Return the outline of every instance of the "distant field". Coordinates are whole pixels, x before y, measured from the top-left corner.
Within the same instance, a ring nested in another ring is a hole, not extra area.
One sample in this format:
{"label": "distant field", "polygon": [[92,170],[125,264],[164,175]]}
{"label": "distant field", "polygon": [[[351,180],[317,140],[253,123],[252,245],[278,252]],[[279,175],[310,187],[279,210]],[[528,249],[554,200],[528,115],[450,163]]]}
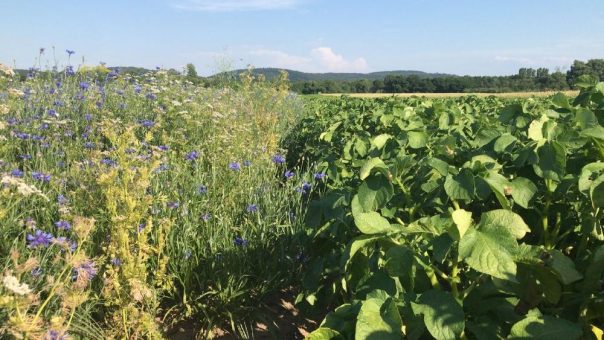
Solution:
{"label": "distant field", "polygon": [[481,97],[494,96],[508,98],[526,98],[535,96],[538,97],[545,97],[553,95],[558,92],[561,92],[568,96],[576,96],[580,91],[545,91],[543,92],[521,92],[499,93],[356,93],[348,94],[344,93],[326,94],[321,94],[324,96],[336,96],[347,95],[352,97],[371,98],[375,98],[395,96],[400,97],[410,97],[415,96],[431,98],[437,98],[454,97],[475,95]]}

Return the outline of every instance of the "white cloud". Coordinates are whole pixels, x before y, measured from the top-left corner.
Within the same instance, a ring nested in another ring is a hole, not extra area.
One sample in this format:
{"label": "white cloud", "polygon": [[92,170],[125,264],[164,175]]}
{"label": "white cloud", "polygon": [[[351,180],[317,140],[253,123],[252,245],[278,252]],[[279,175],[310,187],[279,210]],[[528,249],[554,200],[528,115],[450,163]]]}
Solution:
{"label": "white cloud", "polygon": [[281,51],[264,49],[257,49],[249,52],[250,55],[259,57],[263,59],[267,62],[273,67],[299,70],[308,68],[312,62],[311,58],[299,56],[291,55]]}
{"label": "white cloud", "polygon": [[312,50],[311,54],[313,57],[325,71],[332,72],[365,72],[369,69],[366,61],[363,57],[352,60],[347,60],[344,56],[337,54],[329,47],[320,47]]}
{"label": "white cloud", "polygon": [[302,0],[178,0],[171,5],[177,9],[193,11],[220,12],[247,11],[269,10],[284,9],[291,9],[296,7]]}
{"label": "white cloud", "polygon": [[251,64],[258,67],[269,67],[286,68],[300,71],[311,72],[367,72],[368,68],[367,61],[363,58],[359,58],[352,60],[347,59],[342,55],[336,53],[329,47],[319,47],[309,51],[307,56],[293,55],[282,51],[266,49],[256,49],[246,52],[250,57]]}

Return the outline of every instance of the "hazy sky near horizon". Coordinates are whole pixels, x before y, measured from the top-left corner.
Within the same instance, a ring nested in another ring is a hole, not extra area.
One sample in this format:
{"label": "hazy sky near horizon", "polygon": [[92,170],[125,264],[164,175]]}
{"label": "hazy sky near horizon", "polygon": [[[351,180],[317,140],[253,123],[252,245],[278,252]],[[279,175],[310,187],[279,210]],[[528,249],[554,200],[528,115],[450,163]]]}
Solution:
{"label": "hazy sky near horizon", "polygon": [[604,58],[604,0],[394,0],[372,1],[306,0],[110,0],[100,1],[66,0],[1,0],[0,5],[0,62],[24,68],[34,65],[40,48],[46,48],[41,65],[53,65],[55,60],[62,66],[67,62],[66,49],[75,50],[71,64],[104,62],[112,66],[129,66],[181,68],[188,62],[194,63],[200,74],[207,75],[226,68],[240,68],[250,64],[256,67],[278,67],[310,72],[367,72],[387,70],[416,70],[464,75],[490,75],[513,74],[521,67],[542,67],[567,69],[574,59]]}

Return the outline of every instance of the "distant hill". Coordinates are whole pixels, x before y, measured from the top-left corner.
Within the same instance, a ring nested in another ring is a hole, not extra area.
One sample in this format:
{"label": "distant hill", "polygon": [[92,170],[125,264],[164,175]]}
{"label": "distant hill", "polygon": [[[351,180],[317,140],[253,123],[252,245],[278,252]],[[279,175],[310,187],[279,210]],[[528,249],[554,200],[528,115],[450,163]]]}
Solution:
{"label": "distant hill", "polygon": [[[381,80],[390,75],[412,76],[413,75],[418,76],[421,78],[435,78],[449,76],[454,76],[450,74],[436,73],[429,73],[420,71],[408,70],[385,71],[368,73],[309,73],[286,69],[272,68],[258,68],[253,70],[253,74],[258,75],[262,74],[269,80],[276,78],[281,70],[288,72],[290,81],[294,82],[307,81],[322,81],[326,80],[339,81],[351,81],[365,79],[372,80]],[[248,70],[241,69],[227,72],[227,74],[236,76]],[[226,73],[222,73],[213,76],[223,75]]]}

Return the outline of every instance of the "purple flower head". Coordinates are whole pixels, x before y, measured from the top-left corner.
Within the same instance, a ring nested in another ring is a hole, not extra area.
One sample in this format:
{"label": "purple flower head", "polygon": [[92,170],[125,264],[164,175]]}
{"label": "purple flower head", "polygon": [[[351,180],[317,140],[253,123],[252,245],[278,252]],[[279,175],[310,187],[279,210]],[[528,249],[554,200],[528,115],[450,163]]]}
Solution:
{"label": "purple flower head", "polygon": [[244,160],[243,162],[243,166],[247,167],[251,166],[251,161],[247,160]]}
{"label": "purple flower head", "polygon": [[46,182],[50,182],[51,178],[51,176],[50,174],[46,174],[39,172],[33,172],[32,174],[32,178],[39,181]]}
{"label": "purple flower head", "polygon": [[54,238],[52,234],[48,233],[46,233],[38,229],[39,230],[35,230],[34,234],[27,234],[26,239],[30,248],[46,247],[50,245]]}
{"label": "purple flower head", "polygon": [[67,49],[66,52],[67,53],[70,58],[71,56],[71,55],[75,54],[75,51]]}
{"label": "purple flower head", "polygon": [[23,160],[31,160],[32,158],[32,156],[28,154],[24,154],[17,156]]}
{"label": "purple flower head", "polygon": [[83,81],[81,82],[80,82],[79,86],[81,90],[88,90],[90,86],[90,83]]}
{"label": "purple flower head", "polygon": [[248,241],[239,236],[237,236],[236,238],[235,236],[234,243],[235,245],[240,247],[244,247],[248,245]]}
{"label": "purple flower head", "polygon": [[66,238],[67,237],[62,236],[53,239],[53,243],[69,249],[71,251],[69,252],[74,252],[77,248],[77,243]]}
{"label": "purple flower head", "polygon": [[120,258],[115,257],[111,259],[111,264],[115,266],[121,266],[122,264],[122,262]]}
{"label": "purple flower head", "polygon": [[15,169],[11,171],[11,176],[20,178],[24,176],[24,172],[22,170],[18,169]]}
{"label": "purple flower head", "polygon": [[241,170],[241,166],[239,162],[231,162],[229,165],[229,169],[233,170],[234,171],[239,171]]}
{"label": "purple flower head", "polygon": [[16,131],[15,130],[14,135],[15,137],[19,139],[26,140],[30,139],[30,134],[22,132]]}
{"label": "purple flower head", "polygon": [[209,221],[211,219],[212,215],[208,213],[205,213],[205,214],[201,216],[201,219],[205,222]]}
{"label": "purple flower head", "polygon": [[158,147],[160,151],[165,151],[169,150],[169,146],[165,145],[162,145],[158,146]]}
{"label": "purple flower head", "polygon": [[302,194],[306,194],[311,190],[312,186],[311,184],[307,182],[302,182],[304,183],[300,186],[302,187],[297,188],[296,191]]}
{"label": "purple flower head", "polygon": [[255,204],[252,204],[248,205],[246,210],[250,213],[254,213],[258,212],[258,206]]}
{"label": "purple flower head", "polygon": [[73,280],[82,280],[86,282],[91,280],[97,275],[98,271],[93,261],[88,260],[84,262],[73,268],[72,272],[72,276]]}
{"label": "purple flower head", "polygon": [[179,207],[180,205],[181,204],[177,201],[167,202],[167,207],[171,209],[175,209]]}
{"label": "purple flower head", "polygon": [[146,223],[143,222],[142,224],[141,222],[137,228],[137,232],[139,233],[143,231],[146,226]]}
{"label": "purple flower head", "polygon": [[57,229],[64,230],[69,230],[71,229],[71,225],[68,221],[62,220],[58,220],[60,221],[55,222],[55,225]]}
{"label": "purple flower head", "polygon": [[140,123],[143,127],[148,128],[152,128],[155,124],[156,123],[150,120],[143,120],[141,121],[140,122]]}
{"label": "purple flower head", "polygon": [[58,118],[59,116],[59,115],[56,110],[52,109],[48,109],[47,112],[48,115],[52,117]]}
{"label": "purple flower head", "polygon": [[203,185],[200,185],[198,188],[198,193],[204,195],[202,194],[207,194],[208,191],[207,186]]}
{"label": "purple flower head", "polygon": [[57,331],[58,330],[49,330],[46,334],[42,339],[45,340],[65,340],[69,339],[69,334]]}
{"label": "purple flower head", "polygon": [[73,67],[74,66],[67,66],[65,70],[65,72],[67,76],[71,76],[75,75],[75,71]]}
{"label": "purple flower head", "polygon": [[100,162],[105,165],[111,167],[111,166],[115,166],[117,165],[117,161],[113,160],[109,158],[103,158]]}
{"label": "purple flower head", "polygon": [[289,179],[295,176],[295,173],[289,170],[286,170],[284,174],[284,177],[287,179]]}
{"label": "purple flower head", "polygon": [[163,163],[159,165],[160,166],[153,171],[156,173],[158,173],[163,172],[169,170],[169,166],[170,165],[166,164]]}
{"label": "purple flower head", "polygon": [[62,206],[68,204],[69,202],[69,201],[63,194],[59,194],[57,197],[57,203]]}
{"label": "purple flower head", "polygon": [[134,90],[136,94],[141,93],[142,89],[142,87],[141,86],[137,84],[137,85],[134,86]]}
{"label": "purple flower head", "polygon": [[39,267],[36,268],[32,270],[31,270],[30,274],[35,278],[39,277],[43,272],[41,268]]}
{"label": "purple flower head", "polygon": [[86,142],[85,142],[83,146],[85,147],[83,148],[89,149],[93,149],[95,146],[96,145],[92,142],[88,142],[90,141]]}
{"label": "purple flower head", "polygon": [[157,98],[157,96],[156,95],[152,93],[148,93],[146,96],[147,99],[152,100],[156,100]]}
{"label": "purple flower head", "polygon": [[196,151],[191,151],[186,155],[185,159],[189,161],[193,161],[197,159],[198,159],[199,155],[200,154]]}
{"label": "purple flower head", "polygon": [[314,176],[315,180],[324,180],[322,179],[326,178],[326,174],[324,173],[315,173]]}
{"label": "purple flower head", "polygon": [[272,157],[272,161],[276,164],[284,164],[286,160],[284,156],[280,154],[277,154]]}

